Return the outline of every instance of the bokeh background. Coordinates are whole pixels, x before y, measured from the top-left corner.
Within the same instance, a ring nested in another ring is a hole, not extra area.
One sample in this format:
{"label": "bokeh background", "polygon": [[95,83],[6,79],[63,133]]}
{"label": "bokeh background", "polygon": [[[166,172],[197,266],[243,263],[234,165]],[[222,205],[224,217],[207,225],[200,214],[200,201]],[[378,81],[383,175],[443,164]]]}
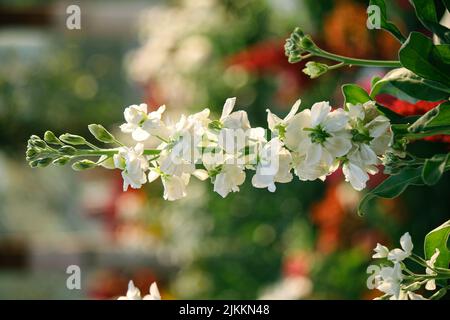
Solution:
{"label": "bokeh background", "polygon": [[[378,294],[366,288],[366,269],[370,262],[371,251],[377,242],[395,245],[403,232],[410,231],[419,254],[424,235],[450,217],[449,176],[432,188],[411,188],[396,200],[376,200],[365,217],[356,216],[356,205],[363,194],[351,190],[338,171],[325,182],[294,182],[279,186],[275,194],[252,187],[248,178],[239,193],[230,194],[225,200],[213,192],[210,183],[191,183],[188,198],[175,202],[162,201],[162,188],[156,183],[137,190],[122,191],[120,172],[98,169],[76,174],[69,168],[29,169],[24,156],[27,138],[32,134],[42,135],[48,128],[58,134],[68,132],[89,136],[86,125],[100,122],[120,136],[116,126],[123,121],[122,109],[131,104],[145,102],[153,109],[164,103],[172,114],[190,113],[208,107],[218,115],[226,98],[236,95],[239,107],[247,111],[253,126],[266,126],[266,107],[283,116],[299,97],[304,108],[320,100],[329,100],[335,107],[343,104],[339,86],[353,81],[368,89],[372,76],[387,73],[385,69],[351,68],[331,72],[314,81],[301,74],[302,64],[289,65],[284,55],[284,40],[296,26],[300,26],[324,48],[335,53],[362,58],[395,59],[399,44],[385,31],[366,29],[366,1],[348,0],[288,0],[78,1],[1,0],[0,5],[0,299],[109,299],[125,293],[128,280],[132,279],[143,292],[156,280],[165,299],[258,299],[370,299]],[[401,29],[422,31],[407,0],[388,1],[390,17]],[[378,100],[400,114],[421,114],[435,106],[426,102],[411,103],[380,95]],[[413,147],[422,153],[448,149],[449,137],[435,137],[429,141],[416,142]],[[81,30],[67,30],[65,9],[73,3],[81,7]],[[66,268],[72,264],[80,266],[82,273],[82,290],[68,290]],[[380,174],[370,180],[370,189],[385,178]]]}

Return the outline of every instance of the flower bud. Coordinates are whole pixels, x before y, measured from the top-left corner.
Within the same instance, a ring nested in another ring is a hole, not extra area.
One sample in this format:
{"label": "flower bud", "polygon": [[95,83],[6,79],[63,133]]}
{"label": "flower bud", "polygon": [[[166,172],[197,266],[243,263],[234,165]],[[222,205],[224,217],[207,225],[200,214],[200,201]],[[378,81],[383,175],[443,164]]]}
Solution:
{"label": "flower bud", "polygon": [[55,165],[60,166],[67,164],[67,162],[69,162],[71,158],[70,156],[64,156],[60,157],[52,161],[54,162],[51,162]]}
{"label": "flower bud", "polygon": [[46,167],[52,162],[52,158],[44,158],[37,160],[37,167]]}
{"label": "flower bud", "polygon": [[40,138],[36,136],[32,136],[28,142],[28,145],[34,147],[40,148],[43,149],[47,148],[47,144]]}
{"label": "flower bud", "polygon": [[68,144],[75,145],[82,145],[86,144],[86,139],[78,135],[68,134],[70,133],[65,133],[59,137],[60,140]]}
{"label": "flower bud", "polygon": [[60,148],[59,147],[59,152],[65,155],[73,155],[75,154],[77,150],[74,147],[70,146],[64,146]]}
{"label": "flower bud", "polygon": [[88,128],[92,135],[98,140],[105,143],[114,143],[116,140],[114,136],[101,125],[97,124],[89,124]]}
{"label": "flower bud", "polygon": [[44,135],[44,139],[47,143],[57,145],[61,145],[61,141],[56,137],[54,133],[50,131],[46,131]]}
{"label": "flower bud", "polygon": [[328,71],[328,66],[325,64],[312,61],[306,63],[306,68],[303,69],[303,72],[308,75],[312,79],[316,78],[324,74]]}
{"label": "flower bud", "polygon": [[72,169],[76,171],[80,171],[90,169],[96,167],[97,165],[96,163],[90,160],[86,159],[75,162],[75,163],[72,164]]}

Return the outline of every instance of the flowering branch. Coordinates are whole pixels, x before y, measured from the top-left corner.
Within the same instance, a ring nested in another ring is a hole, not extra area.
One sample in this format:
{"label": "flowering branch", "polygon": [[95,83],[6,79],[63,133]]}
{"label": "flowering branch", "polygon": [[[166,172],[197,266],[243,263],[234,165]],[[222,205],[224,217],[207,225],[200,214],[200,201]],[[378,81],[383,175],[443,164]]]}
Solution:
{"label": "flowering branch", "polygon": [[286,41],[285,46],[285,53],[290,63],[296,63],[302,60],[315,56],[324,58],[335,61],[340,63],[333,66],[329,66],[325,64],[313,61],[309,61],[306,65],[306,67],[303,71],[312,78],[316,78],[330,70],[345,66],[360,66],[383,67],[393,68],[402,67],[401,61],[379,60],[361,59],[348,57],[332,53],[322,49],[317,46],[309,35],[305,35],[301,29],[297,27]]}

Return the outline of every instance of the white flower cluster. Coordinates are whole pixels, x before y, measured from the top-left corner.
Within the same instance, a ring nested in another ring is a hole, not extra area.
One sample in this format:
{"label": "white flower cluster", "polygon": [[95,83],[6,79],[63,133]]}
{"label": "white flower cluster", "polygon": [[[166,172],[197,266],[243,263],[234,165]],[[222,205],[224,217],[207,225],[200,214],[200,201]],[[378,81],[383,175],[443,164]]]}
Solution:
{"label": "white flower cluster", "polygon": [[149,290],[149,294],[148,294],[143,297],[141,297],[141,293],[139,289],[140,288],[135,287],[135,286],[132,280],[130,280],[128,285],[128,289],[126,294],[125,296],[121,296],[116,300],[161,300],[161,297],[156,283],[154,282],[151,284]]}
{"label": "white flower cluster", "polygon": [[[375,284],[375,288],[384,293],[386,297],[392,300],[425,300],[426,298],[419,294],[414,292],[419,289],[422,284],[425,284],[425,289],[431,291],[436,289],[435,279],[432,277],[437,274],[432,270],[440,253],[439,249],[436,248],[435,253],[431,256],[429,260],[425,261],[426,268],[425,272],[428,277],[423,280],[414,282],[409,284],[403,283],[406,278],[411,275],[411,271],[407,270],[403,261],[412,256],[413,245],[411,237],[409,233],[405,233],[400,239],[401,248],[397,248],[390,250],[386,247],[378,243],[374,249],[375,253],[371,258],[380,259],[387,259],[391,265],[381,264],[380,268],[377,268],[374,276]],[[407,276],[402,272],[407,271]]]}
{"label": "white flower cluster", "polygon": [[[146,104],[128,106],[124,113],[126,122],[119,127],[125,133],[129,133],[137,143],[134,147],[121,147],[114,157],[114,167],[122,170],[125,191],[128,187],[139,188],[145,183],[161,177],[164,188],[164,199],[171,200],[180,199],[186,195],[186,188],[192,175],[202,180],[210,178],[214,186],[214,191],[225,197],[231,192],[237,192],[246,177],[246,169],[255,170],[252,180],[253,187],[269,189],[273,193],[276,189],[275,183],[287,183],[293,179],[293,172],[301,180],[323,180],[342,165],[345,178],[357,190],[363,190],[370,175],[377,172],[377,166],[381,163],[380,158],[388,148],[392,137],[389,120],[378,112],[373,101],[362,104],[347,104],[346,109],[332,109],[328,102],[315,103],[311,108],[297,113],[300,106],[300,99],[296,102],[287,116],[281,119],[268,110],[268,125],[270,133],[259,127],[252,129],[246,111],[233,111],[236,98],[229,98],[225,102],[220,120],[211,120],[209,109],[187,116],[182,115],[178,122],[163,121],[164,105],[155,111],[148,113]],[[152,136],[162,142],[157,148],[159,154],[146,155],[143,143]]]}

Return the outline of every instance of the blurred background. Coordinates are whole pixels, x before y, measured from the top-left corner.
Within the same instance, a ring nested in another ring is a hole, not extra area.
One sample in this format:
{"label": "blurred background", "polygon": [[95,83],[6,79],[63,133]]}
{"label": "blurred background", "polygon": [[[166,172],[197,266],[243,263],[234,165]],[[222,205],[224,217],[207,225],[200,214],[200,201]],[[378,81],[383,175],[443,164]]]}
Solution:
{"label": "blurred background", "polygon": [[[395,59],[399,44],[386,32],[366,29],[366,1],[348,0],[290,0],[75,1],[1,0],[0,5],[0,299],[109,299],[125,294],[128,280],[132,279],[145,294],[151,282],[157,281],[164,299],[370,299],[378,294],[366,288],[366,269],[370,262],[371,251],[377,242],[396,245],[400,235],[409,230],[420,254],[424,235],[449,217],[450,202],[448,174],[434,188],[411,188],[396,200],[376,200],[365,217],[356,216],[356,206],[361,195],[345,184],[339,171],[324,182],[294,182],[278,186],[276,194],[253,188],[248,177],[240,192],[223,199],[213,192],[210,183],[191,183],[188,197],[175,203],[162,200],[162,189],[157,183],[123,193],[120,172],[98,169],[79,174],[67,168],[30,169],[25,160],[26,141],[31,134],[42,135],[48,128],[58,134],[68,132],[88,136],[87,124],[101,123],[120,136],[116,126],[123,122],[123,109],[128,105],[145,102],[153,109],[164,103],[172,113],[188,113],[208,107],[218,115],[226,98],[237,96],[238,107],[247,111],[253,126],[266,126],[266,107],[283,116],[299,97],[306,108],[316,101],[329,100],[334,107],[342,104],[340,85],[353,81],[368,89],[372,76],[387,73],[384,69],[352,68],[331,72],[316,80],[310,80],[301,73],[302,64],[289,65],[284,54],[283,43],[295,26],[301,26],[322,47],[335,53],[362,58]],[[388,1],[390,18],[404,30],[421,30],[408,0]],[[435,105],[425,102],[410,103],[387,96],[378,96],[379,101],[396,111],[405,114],[422,114]],[[449,137],[434,137],[429,141],[415,143],[413,147],[422,153],[448,149]],[[67,7],[73,3],[81,7],[81,31],[66,28]],[[68,290],[66,268],[73,264],[81,267],[82,290]],[[371,189],[383,180],[380,173],[369,181]]]}

